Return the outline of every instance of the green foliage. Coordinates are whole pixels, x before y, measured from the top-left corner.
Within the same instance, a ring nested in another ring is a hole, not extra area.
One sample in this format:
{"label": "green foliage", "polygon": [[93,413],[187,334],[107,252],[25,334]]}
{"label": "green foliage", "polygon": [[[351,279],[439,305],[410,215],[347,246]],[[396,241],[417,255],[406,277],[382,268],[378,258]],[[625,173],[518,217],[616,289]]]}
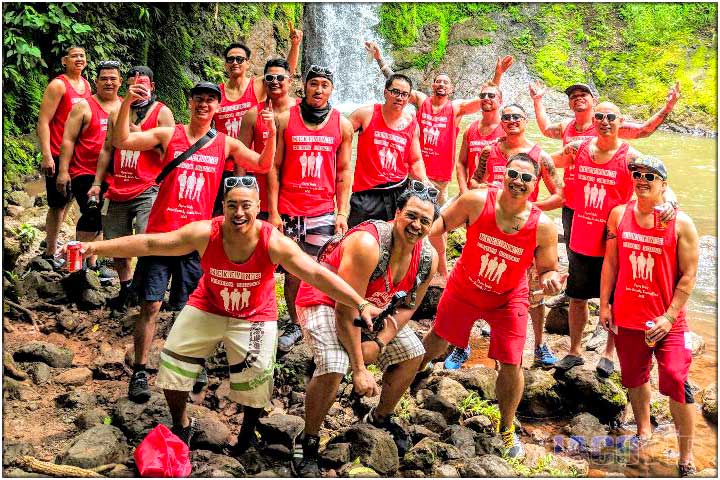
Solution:
{"label": "green foliage", "polygon": [[518,50],[525,53],[529,53],[532,51],[534,44],[532,34],[529,28],[525,28],[522,33],[516,36],[512,37],[511,42],[512,46]]}
{"label": "green foliage", "polygon": [[406,421],[410,420],[411,413],[413,406],[413,402],[408,392],[405,392],[399,401],[395,408],[394,413],[399,417]]}
{"label": "green foliage", "polygon": [[23,223],[18,227],[11,230],[16,239],[19,241],[20,246],[23,251],[27,251],[40,234],[40,231],[35,227],[26,223]]}
{"label": "green foliage", "polygon": [[[9,137],[6,130],[4,137],[3,148],[3,196],[7,195],[12,189],[11,185],[16,182],[20,181],[23,176],[36,172],[40,164],[40,155],[33,142],[23,137]],[[5,121],[4,128],[10,128],[9,122]]]}
{"label": "green foliage", "polygon": [[478,415],[483,415],[487,417],[492,421],[493,425],[496,430],[499,428],[501,418],[499,409],[497,405],[490,403],[490,401],[483,399],[479,396],[477,392],[473,391],[458,404],[458,408],[462,415],[466,418]]}
{"label": "green foliage", "polygon": [[554,454],[549,453],[538,459],[536,465],[530,467],[523,464],[520,460],[508,458],[505,459],[520,477],[534,477],[538,476],[547,477],[580,477],[580,472],[572,465],[569,470],[565,470],[555,467],[556,461]]}
{"label": "green foliage", "polygon": [[286,302],[284,294],[284,281],[277,279],[275,285],[275,292],[278,310],[278,318],[282,318],[288,315],[288,311]]}

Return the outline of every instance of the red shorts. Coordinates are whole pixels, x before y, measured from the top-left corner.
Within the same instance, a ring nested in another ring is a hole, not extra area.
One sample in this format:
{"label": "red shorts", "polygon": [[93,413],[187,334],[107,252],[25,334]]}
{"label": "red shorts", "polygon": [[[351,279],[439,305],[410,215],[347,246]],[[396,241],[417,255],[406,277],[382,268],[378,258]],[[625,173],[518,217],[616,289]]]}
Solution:
{"label": "red shorts", "polygon": [[489,357],[503,363],[520,366],[527,332],[528,312],[528,287],[525,281],[515,289],[502,295],[478,291],[473,285],[471,293],[467,287],[460,287],[451,277],[446,289],[443,293],[437,308],[437,313],[433,327],[433,332],[458,348],[467,348],[472,327],[476,320],[483,319],[491,325]]}
{"label": "red shorts", "polygon": [[653,352],[658,363],[659,385],[659,392],[680,403],[695,403],[688,380],[688,375],[692,357],[689,337],[686,345],[687,324],[683,322],[673,326],[670,332],[652,348],[645,343],[645,331],[618,327],[618,334],[614,335],[616,348],[619,359],[621,371],[622,385],[627,388],[634,388],[642,386],[649,381],[652,361]]}

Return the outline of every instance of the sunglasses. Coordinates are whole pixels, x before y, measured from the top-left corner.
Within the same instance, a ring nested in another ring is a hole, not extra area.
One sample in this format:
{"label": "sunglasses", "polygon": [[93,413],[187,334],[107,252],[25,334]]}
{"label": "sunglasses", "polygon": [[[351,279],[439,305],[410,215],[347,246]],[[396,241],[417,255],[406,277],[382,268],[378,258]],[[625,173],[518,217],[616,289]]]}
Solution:
{"label": "sunglasses", "polygon": [[275,81],[279,83],[283,82],[286,78],[289,78],[285,75],[281,74],[265,74],[264,79],[265,83],[271,83]]}
{"label": "sunglasses", "polygon": [[312,72],[317,74],[324,75],[332,76],[333,72],[328,68],[317,65],[311,65],[309,68],[309,72]]}
{"label": "sunglasses", "polygon": [[240,56],[227,56],[225,60],[227,64],[231,64],[236,62],[239,64],[243,64],[247,59],[246,57]]}
{"label": "sunglasses", "polygon": [[479,98],[481,99],[490,98],[488,99],[493,99],[496,97],[496,93],[484,92],[479,94]]}
{"label": "sunglasses", "polygon": [[518,121],[526,118],[521,114],[502,114],[500,119],[504,122],[513,121]]}
{"label": "sunglasses", "polygon": [[387,91],[393,95],[395,97],[401,99],[405,99],[409,98],[410,94],[410,92],[406,92],[396,89],[392,88],[394,89],[387,89]]}
{"label": "sunglasses", "polygon": [[244,188],[253,189],[253,188],[259,192],[259,188],[257,180],[254,176],[233,176],[231,177],[227,177],[224,181],[224,189],[225,193],[234,188]]}
{"label": "sunglasses", "polygon": [[432,200],[436,200],[439,194],[439,190],[431,186],[427,185],[420,181],[415,180],[411,180],[407,188],[416,193],[421,194],[426,194]]}
{"label": "sunglasses", "polygon": [[637,171],[633,171],[632,174],[632,178],[635,180],[639,180],[644,179],[648,182],[652,182],[657,178],[661,178],[658,174],[652,173],[645,173]]}
{"label": "sunglasses", "polygon": [[617,119],[617,115],[613,113],[608,113],[606,114],[597,112],[594,115],[595,120],[599,122],[600,122],[604,121],[607,117],[608,122],[613,122]]}
{"label": "sunglasses", "polygon": [[523,183],[528,183],[532,181],[536,178],[533,174],[523,172],[523,173],[513,169],[507,169],[506,172],[507,176],[511,179],[517,179],[519,176]]}
{"label": "sunglasses", "polygon": [[98,63],[97,68],[99,70],[109,68],[115,68],[119,69],[121,65],[119,61],[109,60],[111,61],[102,61]]}

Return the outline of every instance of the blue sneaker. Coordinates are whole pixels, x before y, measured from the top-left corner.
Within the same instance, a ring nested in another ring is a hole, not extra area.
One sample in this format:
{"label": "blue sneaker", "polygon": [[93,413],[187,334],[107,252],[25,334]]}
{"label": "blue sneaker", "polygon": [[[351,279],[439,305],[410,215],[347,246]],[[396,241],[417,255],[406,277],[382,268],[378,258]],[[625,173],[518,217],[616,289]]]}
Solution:
{"label": "blue sneaker", "polygon": [[550,350],[546,343],[542,343],[540,346],[535,349],[533,367],[549,368],[553,367],[558,360]]}
{"label": "blue sneaker", "polygon": [[469,345],[466,349],[462,349],[455,347],[449,356],[445,360],[444,364],[444,368],[450,370],[459,369],[465,361],[467,361],[469,357],[471,349]]}

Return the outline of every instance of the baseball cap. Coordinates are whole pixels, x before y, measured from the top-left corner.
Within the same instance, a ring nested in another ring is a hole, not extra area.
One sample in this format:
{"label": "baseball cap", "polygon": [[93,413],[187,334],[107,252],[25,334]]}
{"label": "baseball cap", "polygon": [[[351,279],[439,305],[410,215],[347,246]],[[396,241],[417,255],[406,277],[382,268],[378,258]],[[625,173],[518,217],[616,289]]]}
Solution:
{"label": "baseball cap", "polygon": [[565,92],[568,97],[570,96],[571,92],[578,89],[590,93],[594,97],[598,98],[597,92],[587,84],[577,83],[579,84],[574,84],[566,88]]}
{"label": "baseball cap", "polygon": [[320,77],[328,79],[330,82],[334,84],[334,74],[329,68],[313,64],[314,65],[310,65],[305,77],[305,83],[313,78]]}
{"label": "baseball cap", "polygon": [[663,180],[667,180],[667,171],[663,162],[658,158],[648,155],[642,155],[631,160],[628,164],[628,169],[632,171],[636,170],[640,167],[644,167],[659,175]]}
{"label": "baseball cap", "polygon": [[221,93],[220,89],[217,84],[211,82],[203,81],[195,84],[190,91],[191,96],[197,93],[206,92],[212,93],[217,96],[218,100],[221,100]]}

